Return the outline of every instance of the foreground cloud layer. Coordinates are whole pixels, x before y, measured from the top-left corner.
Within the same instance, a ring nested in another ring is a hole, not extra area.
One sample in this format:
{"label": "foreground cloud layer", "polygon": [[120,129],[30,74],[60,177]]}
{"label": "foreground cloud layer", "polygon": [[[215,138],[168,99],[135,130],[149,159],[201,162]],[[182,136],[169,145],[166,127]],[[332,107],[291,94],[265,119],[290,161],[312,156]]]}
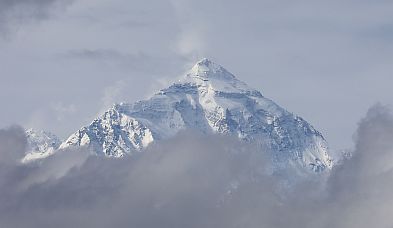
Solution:
{"label": "foreground cloud layer", "polygon": [[88,156],[88,151],[65,151],[47,160],[39,165],[24,166],[15,161],[23,155],[26,142],[22,130],[15,127],[0,131],[0,227],[7,227],[186,227],[358,227],[393,227],[393,218],[389,216],[393,208],[393,118],[388,109],[382,106],[374,106],[360,123],[356,135],[356,147],[352,153],[352,157],[333,170],[329,177],[321,176],[313,176],[288,188],[284,178],[286,174],[274,176],[266,175],[267,160],[261,152],[255,151],[252,145],[245,145],[231,138],[221,137],[207,137],[186,133],[171,140],[152,147],[147,151],[132,158],[113,160]]}

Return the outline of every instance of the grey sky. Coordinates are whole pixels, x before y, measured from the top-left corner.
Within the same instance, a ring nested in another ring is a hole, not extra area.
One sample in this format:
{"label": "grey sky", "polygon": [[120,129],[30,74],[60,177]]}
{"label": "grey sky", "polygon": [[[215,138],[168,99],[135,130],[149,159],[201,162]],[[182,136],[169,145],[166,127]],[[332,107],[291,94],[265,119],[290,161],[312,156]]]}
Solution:
{"label": "grey sky", "polygon": [[393,2],[386,0],[377,1],[367,0],[294,1],[284,0],[266,1],[200,0],[196,1],[178,0],[137,0],[133,1],[125,0],[22,0],[16,1],[0,0],[0,103],[2,107],[0,114],[0,128],[17,122],[23,126],[45,129],[64,137],[91,121],[97,114],[114,102],[125,101],[135,101],[146,97],[162,86],[173,80],[201,57],[209,57],[287,109],[305,118],[324,134],[332,147],[336,149],[352,146],[352,133],[356,128],[356,122],[366,111],[368,107],[376,102],[393,104],[393,95],[390,88],[393,83]]}

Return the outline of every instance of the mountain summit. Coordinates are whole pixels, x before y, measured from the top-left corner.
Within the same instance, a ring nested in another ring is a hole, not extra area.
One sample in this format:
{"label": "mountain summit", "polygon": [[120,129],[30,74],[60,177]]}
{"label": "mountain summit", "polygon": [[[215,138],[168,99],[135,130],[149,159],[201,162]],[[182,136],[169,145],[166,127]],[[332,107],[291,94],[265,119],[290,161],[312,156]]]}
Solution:
{"label": "mountain summit", "polygon": [[331,167],[332,163],[327,150],[327,144],[322,135],[303,119],[287,111],[269,99],[265,98],[260,92],[250,87],[221,66],[207,59],[202,59],[176,83],[159,91],[149,99],[130,104],[126,103],[116,104],[102,115],[94,120],[91,124],[82,128],[73,134],[61,144],[60,149],[78,146],[87,146],[100,155],[111,157],[120,157],[131,154],[148,146],[155,141],[171,138],[183,129],[190,129],[206,134],[218,134],[233,135],[244,141],[262,143],[266,144],[273,152],[273,161],[280,167],[289,165],[304,168],[311,171],[320,172]]}
{"label": "mountain summit", "polygon": [[236,79],[234,75],[233,75],[224,68],[221,66],[213,62],[206,58],[204,58],[196,63],[186,76],[189,77],[196,77],[209,79],[207,78],[213,78],[225,80],[232,80]]}

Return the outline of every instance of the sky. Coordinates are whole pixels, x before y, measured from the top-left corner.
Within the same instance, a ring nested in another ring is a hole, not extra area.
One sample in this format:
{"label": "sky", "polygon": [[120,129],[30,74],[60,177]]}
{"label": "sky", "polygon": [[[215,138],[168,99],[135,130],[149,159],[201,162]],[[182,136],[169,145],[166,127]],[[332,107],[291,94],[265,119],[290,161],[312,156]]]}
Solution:
{"label": "sky", "polygon": [[148,0],[0,0],[0,105],[0,129],[15,124],[50,131],[64,138],[83,126],[88,124],[99,114],[116,102],[133,102],[147,97],[173,81],[201,58],[207,57],[220,64],[244,81],[290,111],[304,118],[321,131],[333,149],[353,148],[353,133],[357,128],[358,122],[372,104],[379,103],[393,105],[393,96],[391,89],[393,82],[393,2],[389,0],[332,0],[328,1],[310,0],[291,1],[287,0],[251,0],[245,1],[223,0],[162,0],[158,1]]}

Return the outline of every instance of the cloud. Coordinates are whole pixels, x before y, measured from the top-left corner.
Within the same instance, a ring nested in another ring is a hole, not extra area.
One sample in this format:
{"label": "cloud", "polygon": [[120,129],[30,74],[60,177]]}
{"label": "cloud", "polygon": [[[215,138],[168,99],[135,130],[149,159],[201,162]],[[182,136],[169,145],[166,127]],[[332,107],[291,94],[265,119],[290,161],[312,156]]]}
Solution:
{"label": "cloud", "polygon": [[56,102],[58,103],[53,103],[51,106],[52,110],[56,113],[57,117],[57,120],[60,121],[64,120],[66,116],[71,115],[73,115],[77,110],[76,106],[73,104],[66,105],[61,102]]}
{"label": "cloud", "polygon": [[81,50],[72,50],[67,53],[66,56],[71,57],[84,59],[97,60],[120,59],[123,59],[126,55],[114,50],[102,49],[97,49],[93,50],[87,49],[83,49]]}
{"label": "cloud", "polygon": [[75,50],[71,50],[59,56],[71,60],[85,60],[94,62],[98,64],[107,66],[112,67],[112,69],[120,68],[127,69],[131,69],[137,72],[144,72],[148,70],[153,71],[158,69],[152,69],[152,66],[156,66],[153,68],[158,68],[162,63],[163,59],[157,58],[143,52],[132,53],[124,52],[119,51],[114,49],[79,49]]}
{"label": "cloud", "polygon": [[[58,130],[64,128],[70,124],[70,119],[79,113],[79,106],[73,103],[68,103],[52,100],[54,101],[42,101],[42,106],[36,106],[36,110],[32,111],[29,119],[25,125],[26,128],[43,129],[52,132],[52,130]],[[63,137],[65,135],[59,135],[59,137]],[[68,137],[69,132],[67,132]]]}
{"label": "cloud", "polygon": [[114,104],[118,102],[119,102],[121,94],[123,94],[125,89],[126,89],[126,83],[123,81],[118,81],[111,85],[109,86],[104,89],[104,91],[103,95],[101,99],[102,106],[98,114],[99,115],[106,111]]}
{"label": "cloud", "polygon": [[1,129],[0,132],[0,163],[10,163],[8,162],[14,163],[16,162],[24,156],[24,153],[26,149],[27,144],[27,140],[23,129],[17,126],[13,126],[7,129]]}
{"label": "cloud", "polygon": [[178,19],[180,30],[175,41],[174,47],[177,53],[182,56],[185,56],[193,61],[196,61],[206,56],[207,45],[211,41],[207,38],[209,34],[206,28],[210,28],[210,25],[206,23],[202,20],[192,20],[195,14],[196,13],[189,9],[193,9],[193,5],[189,1],[185,1],[171,0],[171,3],[174,9],[174,11]]}
{"label": "cloud", "polygon": [[31,21],[38,21],[46,19],[51,16],[51,10],[64,7],[72,1],[70,0],[2,0],[0,3],[0,34],[5,35],[10,31],[14,31],[19,25],[27,23],[31,23]]}
{"label": "cloud", "polygon": [[330,221],[331,227],[393,227],[393,220],[389,214],[393,209],[393,133],[393,117],[389,108],[381,105],[375,105],[368,111],[367,115],[359,124],[358,129],[355,135],[356,141],[356,146],[352,158],[345,162],[341,167],[337,167],[331,178],[329,185],[330,189],[330,198],[333,203],[330,209],[336,218]]}
{"label": "cloud", "polygon": [[[241,143],[235,139],[221,136],[206,136],[185,132],[170,140],[156,144],[135,156],[122,159],[107,159],[88,155],[88,151],[83,149],[71,152],[65,151],[39,165],[21,166],[5,166],[0,162],[0,227],[139,227],[143,228],[160,227],[251,227],[297,227],[301,228],[314,227],[362,228],[371,227],[391,228],[393,224],[390,214],[393,209],[393,117],[388,108],[378,105],[371,108],[365,118],[360,121],[355,139],[356,147],[352,152],[353,156],[334,169],[329,177],[314,175],[286,188],[285,174],[272,176],[265,174],[269,161],[262,151],[257,151],[253,145]],[[12,138],[20,139],[13,129],[0,131],[1,153],[8,151],[2,148],[22,148],[23,141],[8,140]]]}

